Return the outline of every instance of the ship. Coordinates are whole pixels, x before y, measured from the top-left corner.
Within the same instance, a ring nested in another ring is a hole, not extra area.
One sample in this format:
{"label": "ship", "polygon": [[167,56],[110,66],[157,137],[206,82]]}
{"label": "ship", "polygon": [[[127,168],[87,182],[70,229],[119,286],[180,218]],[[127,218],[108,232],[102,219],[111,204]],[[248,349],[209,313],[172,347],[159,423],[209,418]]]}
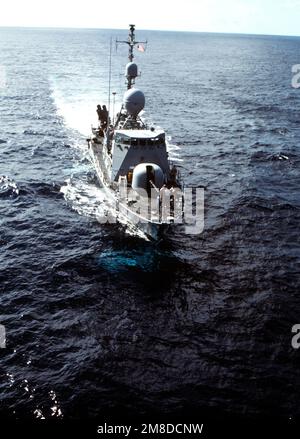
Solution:
{"label": "ship", "polygon": [[125,88],[122,104],[117,114],[111,114],[109,97],[108,108],[104,105],[97,105],[98,123],[96,127],[92,126],[92,136],[87,140],[89,152],[100,184],[114,208],[114,216],[118,222],[135,231],[148,240],[159,240],[176,224],[183,222],[183,184],[178,169],[169,158],[166,134],[164,130],[146,122],[141,115],[146,100],[143,92],[135,86],[136,79],[140,76],[138,66],[134,60],[134,52],[136,48],[144,52],[145,42],[135,41],[135,25],[131,24],[129,28],[128,40],[116,40],[116,44],[127,44],[129,50],[127,63],[125,69]]}

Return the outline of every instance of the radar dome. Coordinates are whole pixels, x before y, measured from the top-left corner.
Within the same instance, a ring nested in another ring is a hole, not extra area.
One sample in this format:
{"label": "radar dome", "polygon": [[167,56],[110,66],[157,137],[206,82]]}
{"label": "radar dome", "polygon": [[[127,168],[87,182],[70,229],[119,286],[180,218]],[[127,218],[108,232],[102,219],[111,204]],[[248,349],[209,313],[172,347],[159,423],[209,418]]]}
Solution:
{"label": "radar dome", "polygon": [[136,117],[144,107],[145,105],[145,97],[143,92],[137,89],[131,88],[133,89],[130,89],[124,94],[123,103],[128,113],[132,116]]}
{"label": "radar dome", "polygon": [[136,63],[132,62],[131,62],[127,64],[125,70],[125,75],[126,77],[135,78],[138,76],[138,67]]}

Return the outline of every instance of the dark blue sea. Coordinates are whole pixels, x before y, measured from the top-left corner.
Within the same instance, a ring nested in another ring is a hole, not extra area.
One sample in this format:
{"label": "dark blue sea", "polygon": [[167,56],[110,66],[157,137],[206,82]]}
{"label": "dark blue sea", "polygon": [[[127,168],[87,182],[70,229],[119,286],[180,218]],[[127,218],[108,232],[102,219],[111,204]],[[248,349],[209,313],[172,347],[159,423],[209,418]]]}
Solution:
{"label": "dark blue sea", "polygon": [[291,346],[292,326],[300,322],[299,255],[300,187],[300,89],[291,88],[292,66],[300,63],[300,38],[137,31],[137,38],[148,39],[147,52],[135,54],[143,76],[136,81],[146,96],[145,118],[166,129],[170,145],[170,156],[181,170],[186,186],[205,187],[205,229],[201,235],[187,235],[180,226],[159,243],[145,242],[122,226],[98,223],[95,212],[106,209],[106,203],[88,155],[86,139],[96,118],[96,105],[108,100],[109,45],[112,36],[112,91],[116,91],[116,107],[122,99],[127,48],[114,46],[115,37],[126,38],[128,31],[0,28],[0,65],[6,73],[6,82],[0,91],[0,322],[6,329],[6,348],[0,349],[0,419],[100,419],[105,414],[119,411],[125,414],[172,414],[188,412],[242,415],[250,419],[259,416],[293,419],[300,416],[300,352]]}

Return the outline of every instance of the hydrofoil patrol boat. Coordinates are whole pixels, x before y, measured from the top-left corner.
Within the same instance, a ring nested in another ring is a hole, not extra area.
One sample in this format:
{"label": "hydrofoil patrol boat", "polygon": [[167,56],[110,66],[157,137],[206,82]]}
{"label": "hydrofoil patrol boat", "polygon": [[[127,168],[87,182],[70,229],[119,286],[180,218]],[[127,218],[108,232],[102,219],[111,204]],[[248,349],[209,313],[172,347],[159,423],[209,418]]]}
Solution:
{"label": "hydrofoil patrol boat", "polygon": [[145,97],[142,91],[134,87],[135,81],[139,74],[137,65],[134,61],[134,48],[137,46],[143,50],[145,42],[138,42],[135,38],[135,25],[130,25],[129,35],[127,41],[117,41],[117,43],[126,43],[129,48],[129,61],[126,66],[125,71],[127,89],[124,94],[122,105],[117,115],[110,115],[110,108],[98,105],[97,110],[99,121],[98,127],[92,127],[92,136],[88,141],[89,150],[100,182],[115,207],[115,216],[116,220],[141,232],[148,239],[159,239],[172,223],[181,223],[183,219],[183,202],[182,185],[177,168],[169,161],[165,131],[149,125],[144,122],[140,115],[145,105]]}

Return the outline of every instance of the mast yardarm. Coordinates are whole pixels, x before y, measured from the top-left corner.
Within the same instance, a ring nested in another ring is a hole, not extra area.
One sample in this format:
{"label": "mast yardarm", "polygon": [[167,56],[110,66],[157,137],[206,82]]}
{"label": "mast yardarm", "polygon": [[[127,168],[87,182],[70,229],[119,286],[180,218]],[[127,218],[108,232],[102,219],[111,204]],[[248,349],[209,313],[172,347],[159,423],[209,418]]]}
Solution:
{"label": "mast yardarm", "polygon": [[[132,63],[134,58],[134,48],[136,45],[143,44],[147,44],[147,41],[136,41],[135,38],[135,25],[130,23],[129,28],[129,33],[127,41],[123,40],[117,40],[116,43],[118,44],[122,43],[123,44],[127,44],[129,47],[129,51],[128,58],[130,63]],[[127,78],[127,87],[129,90],[132,86],[134,82],[134,77],[128,75]]]}

